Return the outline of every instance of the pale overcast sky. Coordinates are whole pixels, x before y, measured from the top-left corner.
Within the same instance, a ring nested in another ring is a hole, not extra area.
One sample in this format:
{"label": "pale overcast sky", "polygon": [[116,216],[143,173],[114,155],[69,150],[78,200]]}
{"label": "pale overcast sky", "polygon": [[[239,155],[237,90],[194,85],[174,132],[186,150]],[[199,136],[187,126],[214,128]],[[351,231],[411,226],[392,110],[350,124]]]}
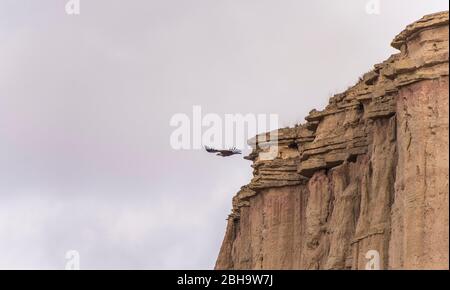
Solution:
{"label": "pale overcast sky", "polygon": [[221,159],[201,151],[174,151],[168,141],[173,130],[169,122],[174,113],[192,114],[192,105],[201,105],[204,113],[279,113],[282,127],[300,122],[312,108],[323,108],[332,94],[343,90],[374,65],[395,52],[389,45],[394,36],[408,24],[427,14],[449,9],[446,0],[380,0],[380,14],[366,14],[366,0],[158,0],[81,0],[81,13],[77,16],[67,16],[64,7],[67,0],[0,0],[0,269],[63,269],[67,250],[77,250],[81,256],[81,269],[212,269],[224,234],[232,197],[251,177],[250,163],[240,157]]}

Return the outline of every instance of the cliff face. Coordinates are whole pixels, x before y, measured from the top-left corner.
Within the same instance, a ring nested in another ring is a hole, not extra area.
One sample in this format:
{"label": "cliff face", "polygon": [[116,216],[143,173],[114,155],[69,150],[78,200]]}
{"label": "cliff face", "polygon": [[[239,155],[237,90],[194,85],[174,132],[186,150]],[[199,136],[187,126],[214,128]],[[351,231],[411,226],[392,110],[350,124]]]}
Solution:
{"label": "cliff face", "polygon": [[[362,77],[358,83],[346,91],[331,98],[328,106],[322,111],[312,110],[304,125],[278,130],[276,138],[272,135],[264,143],[259,137],[249,141],[255,148],[248,158],[253,161],[254,177],[250,184],[243,187],[233,199],[233,209],[229,218],[224,240],[216,264],[216,269],[365,269],[367,261],[366,254],[370,251],[378,251],[381,269],[449,269],[449,114],[448,11],[427,16],[409,26],[393,40],[392,46],[400,51]],[[275,143],[279,144],[277,154],[272,159],[262,158],[263,153],[271,152]]]}

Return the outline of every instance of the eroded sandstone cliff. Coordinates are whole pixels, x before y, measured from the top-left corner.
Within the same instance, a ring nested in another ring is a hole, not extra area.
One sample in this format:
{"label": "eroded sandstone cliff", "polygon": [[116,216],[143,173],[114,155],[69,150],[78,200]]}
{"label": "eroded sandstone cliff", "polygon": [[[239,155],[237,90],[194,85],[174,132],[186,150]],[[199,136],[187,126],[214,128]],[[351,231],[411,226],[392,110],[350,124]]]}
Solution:
{"label": "eroded sandstone cliff", "polygon": [[[233,210],[229,217],[225,236],[216,265],[216,269],[364,269],[367,263],[366,254],[374,250],[380,254],[380,268],[385,269],[449,269],[449,96],[448,11],[427,16],[409,26],[393,40],[392,45],[400,51],[364,75],[357,84],[346,91],[331,98],[328,106],[322,111],[311,111],[305,124],[292,128],[279,129],[275,134],[267,134],[266,142],[257,137],[250,141],[255,148],[248,158],[253,161],[254,177],[250,184],[243,187],[233,199]],[[261,158],[262,154],[273,151],[274,146],[279,146],[273,159]]]}

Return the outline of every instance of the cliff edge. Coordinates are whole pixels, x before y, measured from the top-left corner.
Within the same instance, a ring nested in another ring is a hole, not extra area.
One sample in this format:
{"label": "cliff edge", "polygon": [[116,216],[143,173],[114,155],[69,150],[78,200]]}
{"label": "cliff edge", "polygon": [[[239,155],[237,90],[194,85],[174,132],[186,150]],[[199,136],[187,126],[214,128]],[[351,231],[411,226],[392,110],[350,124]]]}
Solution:
{"label": "cliff edge", "polygon": [[[312,110],[303,125],[278,130],[275,141],[272,134],[267,134],[266,142],[256,138],[249,141],[255,150],[246,158],[253,161],[254,178],[236,194],[222,246],[216,264],[216,269],[364,269],[369,261],[375,257],[381,269],[449,269],[449,16],[447,11],[426,16],[410,25],[393,40],[392,46],[400,51],[364,75],[356,85],[330,99],[329,105],[322,111]],[[279,146],[273,159],[262,158],[262,154],[269,152],[273,146]]]}

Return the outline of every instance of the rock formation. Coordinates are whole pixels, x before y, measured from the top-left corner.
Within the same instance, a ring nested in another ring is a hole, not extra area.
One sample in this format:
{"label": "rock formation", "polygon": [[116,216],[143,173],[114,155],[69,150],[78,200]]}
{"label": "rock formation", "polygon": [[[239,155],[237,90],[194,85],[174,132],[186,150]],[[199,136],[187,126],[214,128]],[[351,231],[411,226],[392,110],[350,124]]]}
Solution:
{"label": "rock formation", "polygon": [[[448,11],[426,16],[409,26],[394,39],[392,46],[400,51],[364,75],[356,85],[330,99],[329,105],[322,111],[311,110],[305,124],[279,130],[274,134],[259,136],[249,141],[255,150],[246,158],[253,161],[254,177],[250,183],[242,188],[233,199],[233,208],[229,218],[224,240],[216,264],[216,269],[364,269],[369,260],[365,257],[370,250],[379,253],[380,269],[449,269],[449,263],[449,42]],[[269,152],[276,147],[276,154],[273,159],[261,158],[262,154]]]}

